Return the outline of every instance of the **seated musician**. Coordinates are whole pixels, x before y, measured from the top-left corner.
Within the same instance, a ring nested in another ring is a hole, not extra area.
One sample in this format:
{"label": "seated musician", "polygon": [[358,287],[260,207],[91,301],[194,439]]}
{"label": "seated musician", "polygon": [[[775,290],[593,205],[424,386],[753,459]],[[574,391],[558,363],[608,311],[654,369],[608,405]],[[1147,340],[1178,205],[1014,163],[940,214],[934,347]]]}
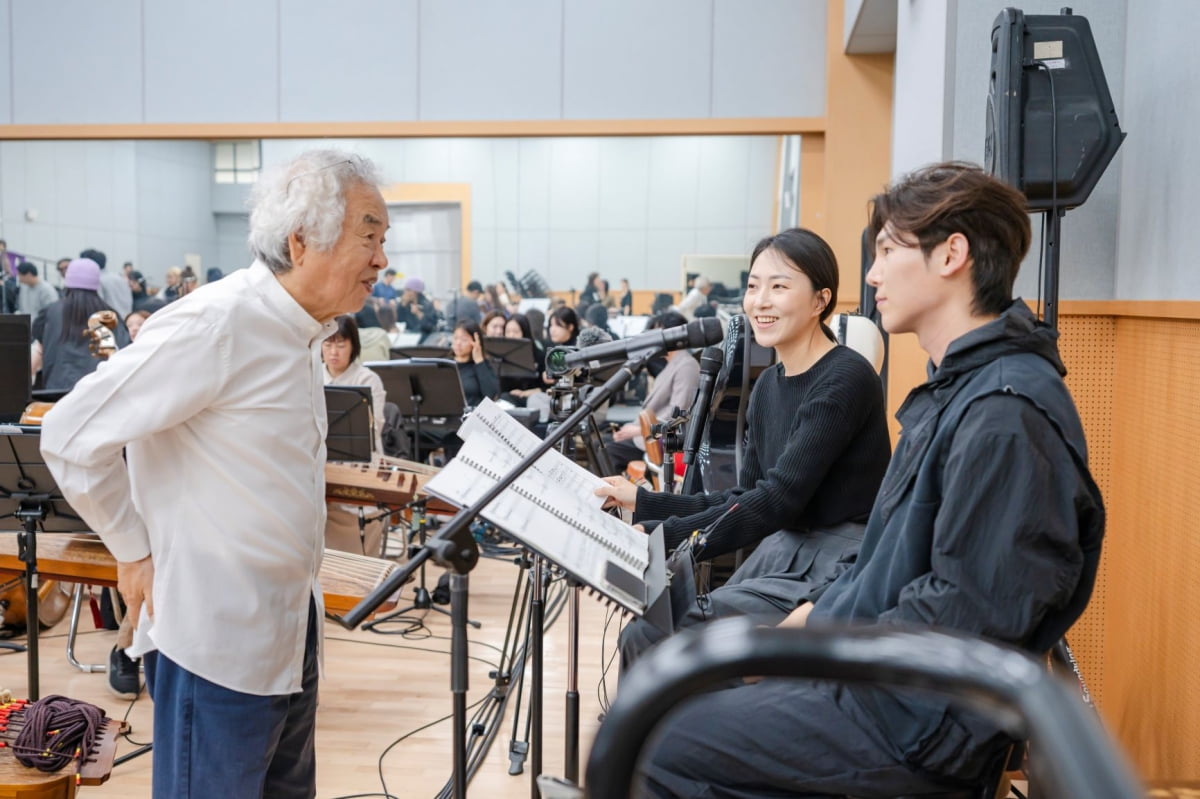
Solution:
{"label": "seated musician", "polygon": [[529,317],[521,313],[515,313],[506,320],[503,334],[505,338],[530,340],[533,345],[535,365],[538,374],[527,377],[500,378],[503,397],[519,407],[525,407],[529,397],[542,392],[542,382],[541,375],[545,368],[545,349],[541,342],[536,338]]}
{"label": "seated musician", "polygon": [[[42,388],[70,391],[81,378],[97,369],[99,362],[89,346],[90,339],[85,333],[90,315],[102,310],[111,310],[100,295],[101,270],[96,262],[87,258],[79,258],[71,261],[67,267],[64,298],[45,307],[32,323],[32,338],[41,345]],[[130,335],[122,322],[115,331],[116,345],[121,348],[130,344]]]}
{"label": "seated musician", "polygon": [[492,310],[485,315],[480,325],[484,336],[497,338],[504,337],[504,331],[507,319],[503,311],[497,310]]}
{"label": "seated musician", "polygon": [[[699,363],[689,350],[674,350],[665,354],[665,365],[654,377],[653,385],[642,404],[642,410],[651,412],[659,421],[667,421],[675,408],[688,408],[694,399],[699,381]],[[615,474],[622,474],[630,461],[642,459],[645,455],[645,444],[639,422],[633,422],[624,425],[613,432],[611,440],[606,443],[606,451]],[[647,325],[647,330],[669,328],[688,324],[686,320],[679,312],[667,311],[652,318]]]}
{"label": "seated musician", "polygon": [[[876,257],[867,279],[875,287],[884,328],[891,334],[913,332],[930,358],[929,381],[913,390],[897,415],[905,429],[869,520],[859,559],[822,596],[791,613],[787,625],[865,624],[930,626],[983,636],[1043,654],[1080,615],[1091,592],[1105,522],[1101,496],[1087,469],[1083,429],[1065,384],[1054,330],[1037,321],[1022,300],[1012,300],[1012,285],[1031,238],[1024,196],[969,164],[941,164],[908,175],[874,200],[870,226]],[[970,786],[1007,745],[993,724],[936,696],[814,681],[769,680],[703,695],[669,718],[642,761],[639,796],[822,796],[889,797],[926,794]]]}
{"label": "seated musician", "polygon": [[[743,304],[758,343],[775,350],[778,362],[759,377],[749,398],[747,445],[737,488],[705,495],[676,495],[639,489],[622,477],[609,477],[597,493],[635,512],[635,520],[648,526],[663,520],[666,548],[670,552],[697,530],[706,532],[706,544],[692,549],[701,560],[757,543],[758,547],[724,586],[710,593],[704,606],[694,601],[687,615],[675,621],[680,628],[721,616],[748,615],[774,625],[803,602],[821,593],[858,551],[864,525],[888,462],[890,446],[881,382],[870,363],[852,349],[839,345],[825,323],[836,304],[839,273],[834,253],[823,239],[808,230],[792,229],[760,241],[753,251],[748,287]],[[622,662],[626,666],[643,650],[663,635],[648,623],[638,620],[626,627],[621,636]],[[675,580],[671,590],[683,590]]]}
{"label": "seated musician", "polygon": [[[382,435],[386,394],[381,378],[363,365],[360,359],[361,347],[357,322],[352,315],[341,315],[336,318],[337,330],[322,342],[321,351],[324,364],[324,385],[369,386],[372,394],[372,410],[374,426],[372,453],[377,456],[382,454]],[[377,557],[382,551],[384,528],[382,520],[367,521],[360,527],[360,517],[365,511],[356,506],[331,503],[327,505],[327,517],[325,529],[325,546],[332,549]]]}
{"label": "seated musician", "polygon": [[143,658],[154,707],[154,799],[259,796],[307,798],[315,795],[315,735],[319,626],[323,603],[318,577],[323,552],[325,407],[321,397],[320,341],[336,331],[335,317],[359,310],[387,261],[383,245],[389,218],[374,165],[359,156],[336,150],[314,150],[262,175],[254,187],[249,239],[253,265],[188,293],[146,320],[135,346],[120,350],[47,414],[42,431],[42,453],[68,501],[100,536],[118,562],[118,584],[143,637],[156,648]]}
{"label": "seated musician", "polygon": [[453,358],[456,363],[463,389],[465,401],[468,407],[478,406],[485,398],[496,398],[500,391],[500,383],[492,366],[487,360],[479,324],[469,320],[461,320],[455,327],[451,343]]}

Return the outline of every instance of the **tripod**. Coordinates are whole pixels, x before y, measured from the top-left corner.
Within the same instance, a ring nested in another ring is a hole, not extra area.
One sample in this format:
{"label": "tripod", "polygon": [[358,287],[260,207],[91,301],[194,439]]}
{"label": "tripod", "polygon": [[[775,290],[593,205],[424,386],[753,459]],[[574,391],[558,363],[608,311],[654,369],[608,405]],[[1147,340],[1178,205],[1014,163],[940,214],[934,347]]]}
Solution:
{"label": "tripod", "polygon": [[[575,409],[592,408],[592,397],[580,404],[581,393],[570,375],[561,378],[551,391],[553,415],[546,440],[555,439],[561,453],[570,458],[574,453],[573,433],[579,433],[584,441],[586,461],[593,473],[604,475],[611,472],[611,464],[603,447],[592,410],[581,416]],[[535,558],[533,567],[533,597],[531,605],[531,676],[528,745],[531,767],[535,780],[532,785],[534,799],[540,795],[536,780],[542,769],[542,736],[544,588],[549,574],[543,558]],[[579,602],[582,589],[579,583],[570,580],[571,589],[568,596],[568,663],[564,731],[564,772],[567,779],[574,781],[578,780],[579,758],[579,693],[578,688]],[[613,392],[604,393],[607,385],[598,391],[597,406]],[[512,750],[520,748],[514,738]]]}
{"label": "tripod", "polygon": [[27,636],[26,645],[29,699],[36,700],[40,697],[39,672],[39,576],[37,568],[37,532],[70,532],[87,530],[86,526],[79,517],[71,513],[40,454],[40,432],[36,428],[0,427],[0,529],[14,530],[18,537],[18,555],[24,566],[24,581],[27,609]]}
{"label": "tripod", "polygon": [[[599,389],[591,394],[560,428],[551,434],[477,499],[459,512],[429,540],[405,568],[396,571],[340,620],[347,629],[356,627],[394,592],[429,556],[451,569],[452,654],[451,679],[454,755],[453,795],[458,799],[466,795],[467,769],[466,736],[467,732],[466,693],[468,688],[467,613],[469,574],[479,560],[479,548],[469,529],[470,524],[544,454],[554,447],[567,431],[593,411],[650,359],[649,354],[630,360]],[[533,787],[534,796],[538,796],[536,782]],[[535,590],[539,590],[539,581],[535,581]]]}
{"label": "tripod", "polygon": [[[437,527],[437,522],[426,513],[426,499],[418,499],[411,504],[411,514],[409,534],[409,555],[413,556],[425,547],[427,542],[426,534],[428,529]],[[419,568],[418,584],[414,589],[414,599],[411,605],[392,611],[377,621],[381,621],[400,616],[415,610],[434,611],[452,618],[452,612],[434,604],[427,588],[425,563],[422,559]],[[467,623],[476,629],[481,629],[481,623],[475,620],[467,619]],[[419,546],[414,547],[412,542],[415,537],[419,542]]]}

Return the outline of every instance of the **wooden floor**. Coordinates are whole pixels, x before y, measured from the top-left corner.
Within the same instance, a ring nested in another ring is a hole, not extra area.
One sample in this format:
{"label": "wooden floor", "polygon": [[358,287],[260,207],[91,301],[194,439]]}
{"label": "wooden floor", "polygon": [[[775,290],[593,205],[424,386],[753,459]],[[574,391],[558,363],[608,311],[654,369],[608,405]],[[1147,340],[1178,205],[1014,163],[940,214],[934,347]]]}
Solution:
{"label": "wooden floor", "polygon": [[[393,741],[425,725],[433,725],[399,743],[381,761],[388,790],[396,797],[433,797],[451,776],[451,722],[447,717],[451,709],[448,617],[432,612],[423,612],[431,635],[420,641],[344,628],[326,621],[325,679],[321,682],[317,729],[317,795],[323,799],[361,794],[380,795],[380,757]],[[519,570],[511,562],[484,559],[470,577],[470,617],[483,623],[482,630],[471,630],[469,705],[484,697],[494,686],[488,675],[498,657],[493,647],[502,646]],[[135,702],[121,701],[108,692],[106,674],[84,674],[69,666],[65,657],[66,621],[42,635],[41,695],[61,694],[100,705],[113,718],[129,717],[133,740],[149,741],[152,729],[152,706],[145,694]],[[597,695],[602,659],[613,653],[619,618],[611,622],[603,653],[600,643],[608,609],[584,594],[581,605],[579,681],[583,762],[598,724],[600,705]],[[565,610],[545,638],[546,655],[543,771],[557,775],[564,773],[564,699],[567,677],[567,615]],[[486,759],[468,789],[472,795],[494,799],[531,796],[529,767],[519,776],[508,775],[514,700]],[[107,785],[81,788],[80,797],[150,797],[151,761],[149,754],[117,767]],[[18,696],[26,695],[26,655],[0,653],[0,687],[8,687]],[[75,654],[84,662],[105,663],[116,633],[99,631],[80,635]],[[616,693],[616,664],[608,676],[610,697]],[[527,713],[527,700],[521,708],[521,738]],[[132,744],[122,742],[117,754],[133,750]],[[438,573],[433,570],[429,582],[431,589]]]}

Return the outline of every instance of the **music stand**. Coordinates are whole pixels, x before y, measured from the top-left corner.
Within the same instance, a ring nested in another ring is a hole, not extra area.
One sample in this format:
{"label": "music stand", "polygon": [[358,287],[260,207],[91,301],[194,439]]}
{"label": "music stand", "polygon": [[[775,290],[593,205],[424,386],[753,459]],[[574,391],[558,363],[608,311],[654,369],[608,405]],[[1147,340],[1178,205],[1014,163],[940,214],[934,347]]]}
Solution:
{"label": "music stand", "polygon": [[449,359],[453,356],[450,347],[416,345],[414,346],[391,347],[389,351],[390,358],[394,360],[433,359]]}
{"label": "music stand", "polygon": [[0,387],[0,424],[18,422],[31,398],[29,379],[20,379],[22,375],[28,377],[31,372],[31,321],[28,315],[2,314],[0,318],[0,374],[6,376]]}
{"label": "music stand", "polygon": [[[456,364],[452,361],[437,359],[414,359],[364,364],[380,376],[390,401],[396,403],[403,418],[413,420],[414,438],[414,458],[420,460],[420,427],[422,415],[433,418],[445,417],[453,420],[453,429],[457,429],[466,406],[463,391]],[[418,584],[414,589],[414,600],[412,605],[392,611],[385,618],[391,618],[415,610],[429,610],[450,615],[446,610],[434,605],[426,585],[424,564],[422,562]],[[425,547],[428,518],[422,502],[413,508],[414,531],[417,535],[421,548]],[[467,620],[477,628],[480,623]]]}
{"label": "music stand", "polygon": [[325,385],[325,391],[328,425],[326,439],[328,460],[367,462],[372,460],[372,448],[374,433],[371,390],[369,386],[345,386]]}
{"label": "music stand", "polygon": [[367,363],[363,365],[379,375],[386,391],[388,400],[396,404],[406,424],[411,421],[414,434],[413,460],[420,460],[420,440],[422,419],[444,418],[448,420],[445,426],[448,430],[457,430],[466,407],[465,398],[455,361],[442,359],[410,359]]}
{"label": "music stand", "polygon": [[88,526],[67,503],[40,453],[40,428],[27,426],[0,425],[0,531],[17,533],[19,558],[25,563],[25,585],[27,608],[28,693],[31,700],[39,699],[38,635],[39,631],[38,590],[39,586],[36,553],[36,533],[69,533],[89,530]]}
{"label": "music stand", "polygon": [[533,342],[529,339],[518,339],[503,337],[484,337],[483,344],[487,356],[495,362],[497,367],[497,377],[502,380],[506,378],[526,378],[537,377],[539,373],[536,362]]}

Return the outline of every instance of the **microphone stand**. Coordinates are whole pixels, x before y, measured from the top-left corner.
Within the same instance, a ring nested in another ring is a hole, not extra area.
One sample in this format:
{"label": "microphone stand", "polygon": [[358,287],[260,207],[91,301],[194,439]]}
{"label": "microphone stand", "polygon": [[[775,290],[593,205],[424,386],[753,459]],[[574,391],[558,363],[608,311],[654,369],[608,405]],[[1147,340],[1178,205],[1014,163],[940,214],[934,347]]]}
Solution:
{"label": "microphone stand", "polygon": [[[601,388],[589,393],[567,420],[536,447],[531,453],[487,491],[478,501],[460,511],[430,539],[402,569],[397,570],[338,621],[348,629],[356,628],[407,580],[412,573],[431,557],[439,564],[451,570],[451,683],[453,726],[453,798],[462,799],[466,796],[467,774],[466,731],[467,727],[466,696],[468,688],[468,650],[467,627],[469,575],[479,561],[479,548],[470,530],[471,523],[517,479],[615,392],[622,387],[661,349],[657,346],[633,354]],[[531,743],[534,771],[540,766],[541,742],[539,734]],[[540,678],[542,654],[535,645],[533,674]],[[540,733],[540,706],[534,722],[536,731]],[[539,697],[543,686],[536,683],[531,689]],[[539,796],[534,773],[533,797]]]}

